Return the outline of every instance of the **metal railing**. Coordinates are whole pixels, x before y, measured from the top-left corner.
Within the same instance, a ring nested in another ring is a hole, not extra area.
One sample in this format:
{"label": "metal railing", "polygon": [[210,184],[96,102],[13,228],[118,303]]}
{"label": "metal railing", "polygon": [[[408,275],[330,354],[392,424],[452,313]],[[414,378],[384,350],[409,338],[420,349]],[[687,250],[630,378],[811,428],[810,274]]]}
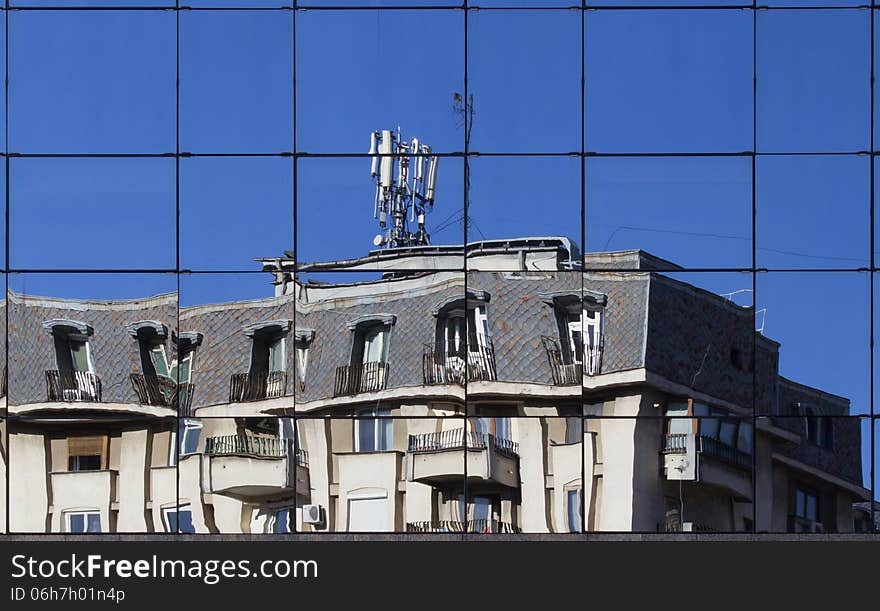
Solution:
{"label": "metal railing", "polygon": [[494,345],[490,337],[485,337],[482,342],[475,344],[469,344],[467,348],[467,377],[468,381],[493,381],[497,380],[497,372]]}
{"label": "metal railing", "polygon": [[737,467],[747,469],[751,469],[752,465],[752,458],[751,454],[744,452],[725,443],[715,438],[701,435],[697,437],[697,451]]}
{"label": "metal railing", "polygon": [[601,364],[603,352],[603,348],[601,344],[593,347],[585,346],[584,349],[584,371],[589,376],[597,375],[601,373]]}
{"label": "metal railing", "polygon": [[70,401],[101,402],[101,380],[96,374],[90,372],[67,370],[62,371],[56,370],[45,370],[47,389],[47,401]]}
{"label": "metal railing", "polygon": [[281,439],[277,437],[264,437],[247,434],[207,437],[205,441],[205,454],[209,456],[239,455],[266,458],[282,458],[287,457],[292,444],[290,440]]}
{"label": "metal railing", "polygon": [[169,407],[174,407],[177,393],[177,385],[172,379],[162,376],[131,373],[130,380],[140,405],[145,405]]}
{"label": "metal railing", "polygon": [[670,433],[665,436],[665,443],[663,452],[666,454],[681,454],[686,453],[687,441],[689,434],[685,433]]}
{"label": "metal railing", "polygon": [[469,520],[467,524],[467,532],[472,533],[516,534],[521,532],[520,528],[512,524],[496,520],[481,519]]}
{"label": "metal railing", "polygon": [[233,374],[230,379],[229,402],[249,402],[285,396],[288,382],[288,373],[284,371],[274,371],[272,372],[250,372]]}
{"label": "metal railing", "polygon": [[522,532],[520,528],[512,524],[495,520],[480,519],[464,521],[453,520],[410,522],[406,524],[406,532],[421,533],[483,533],[514,534]]}
{"label": "metal railing", "polygon": [[334,386],[334,397],[384,390],[387,386],[389,367],[389,363],[378,361],[374,361],[365,363],[336,367]]}
{"label": "metal railing", "polygon": [[406,524],[406,532],[425,533],[463,533],[467,531],[467,523],[463,521],[451,520],[444,520],[442,521],[425,521],[411,522]]}
{"label": "metal railing", "polygon": [[193,410],[192,405],[195,386],[191,383],[183,383],[177,385],[177,394],[176,392],[177,407],[179,414],[183,416],[191,416]]}
{"label": "metal railing", "polygon": [[304,467],[309,467],[308,456],[308,452],[300,448],[296,448],[294,453],[295,459],[295,464]]}
{"label": "metal railing", "polygon": [[424,385],[451,384],[464,385],[466,378],[467,352],[463,344],[460,348],[450,350],[448,345],[444,341],[433,344],[429,343],[424,344],[422,364]]}
{"label": "metal railing", "polygon": [[500,438],[490,434],[458,428],[446,431],[409,435],[408,440],[408,451],[412,453],[431,452],[460,449],[482,449],[491,448],[500,454],[514,458],[518,458],[518,443],[504,438]]}
{"label": "metal railing", "polygon": [[572,385],[581,385],[583,378],[583,364],[579,362],[565,362],[572,359],[566,359],[556,340],[547,336],[542,336],[541,340],[547,356],[553,382],[553,385],[559,386]]}
{"label": "metal railing", "polygon": [[672,514],[674,515],[667,516],[664,522],[658,524],[658,532],[676,533],[679,532],[717,532],[717,529],[713,528],[702,523],[691,522],[690,531],[684,531],[683,528],[682,522],[677,514]]}

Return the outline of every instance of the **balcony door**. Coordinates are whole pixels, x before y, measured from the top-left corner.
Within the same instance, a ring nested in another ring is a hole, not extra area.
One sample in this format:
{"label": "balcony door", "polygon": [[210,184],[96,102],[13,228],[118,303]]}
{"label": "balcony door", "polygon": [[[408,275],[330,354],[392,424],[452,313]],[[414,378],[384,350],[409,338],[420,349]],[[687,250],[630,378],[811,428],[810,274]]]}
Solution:
{"label": "balcony door", "polygon": [[468,348],[468,361],[472,368],[476,369],[477,378],[485,380],[496,380],[494,356],[491,352],[491,340],[489,330],[486,304],[480,304],[467,308]]}
{"label": "balcony door", "polygon": [[362,392],[366,392],[384,388],[386,371],[385,367],[388,357],[389,332],[386,326],[377,326],[365,330],[363,337],[362,370],[360,379]]}
{"label": "balcony door", "polygon": [[602,334],[602,314],[601,310],[584,309],[582,318],[583,336],[583,342],[585,353],[583,357],[585,365],[584,370],[590,375],[600,374],[601,366]]}
{"label": "balcony door", "polygon": [[464,310],[451,311],[443,327],[444,335],[442,339],[444,363],[448,379],[464,379],[466,363],[463,357],[465,353],[465,347],[467,335],[467,324]]}
{"label": "balcony door", "polygon": [[78,334],[55,333],[56,361],[61,378],[62,391],[64,400],[85,400],[97,398],[98,394],[97,384],[93,376],[94,368],[89,342],[87,338]]}
{"label": "balcony door", "polygon": [[283,373],[286,369],[286,351],[284,335],[275,333],[256,333],[253,338],[253,344],[246,392],[246,396],[251,399],[271,398],[283,396],[285,389],[285,382]]}

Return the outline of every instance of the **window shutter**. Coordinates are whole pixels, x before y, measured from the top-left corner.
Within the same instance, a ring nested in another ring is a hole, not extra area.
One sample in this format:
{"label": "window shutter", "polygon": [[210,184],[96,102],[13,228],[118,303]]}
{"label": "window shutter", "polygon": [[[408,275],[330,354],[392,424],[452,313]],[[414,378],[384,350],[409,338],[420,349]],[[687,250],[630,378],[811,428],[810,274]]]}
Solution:
{"label": "window shutter", "polygon": [[75,456],[101,456],[101,461],[102,469],[107,469],[109,437],[105,436],[78,436],[67,438],[68,450],[68,458]]}

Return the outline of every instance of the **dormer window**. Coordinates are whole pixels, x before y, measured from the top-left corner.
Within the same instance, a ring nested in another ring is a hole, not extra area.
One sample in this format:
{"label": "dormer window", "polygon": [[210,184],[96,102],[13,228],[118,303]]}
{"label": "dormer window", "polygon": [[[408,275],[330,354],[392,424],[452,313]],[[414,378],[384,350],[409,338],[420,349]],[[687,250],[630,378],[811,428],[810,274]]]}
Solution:
{"label": "dormer window", "polygon": [[316,332],[312,329],[306,328],[295,328],[295,338],[296,374],[299,387],[301,391],[305,390],[306,379],[308,367],[309,350],[311,343],[314,339]]}
{"label": "dormer window", "polygon": [[353,334],[353,341],[349,366],[337,367],[334,389],[334,396],[338,396],[382,390],[386,387],[389,367],[388,362],[391,330],[397,318],[392,314],[373,314],[360,317],[347,323],[347,327]]}
{"label": "dormer window", "polygon": [[830,419],[818,416],[813,408],[807,407],[804,410],[805,429],[807,441],[817,446],[828,449],[833,449],[833,432],[832,423]]}
{"label": "dormer window", "polygon": [[151,319],[127,324],[128,333],[137,341],[141,365],[142,374],[134,373],[130,376],[133,387],[141,404],[173,407],[173,403],[176,383],[171,376],[166,347],[166,342],[168,335],[167,326]]}
{"label": "dormer window", "polygon": [[233,376],[230,401],[250,401],[285,396],[287,384],[286,347],[286,338],[291,327],[292,321],[284,319],[280,320],[265,321],[246,326],[244,330],[246,335],[252,339],[250,365],[246,374],[237,374]]}
{"label": "dormer window", "polygon": [[92,327],[80,321],[53,319],[43,323],[43,328],[53,336],[57,370],[46,372],[49,392],[49,400],[78,401],[100,401],[101,391],[99,378],[94,374],[94,366],[89,339],[95,333]]}
{"label": "dormer window", "polygon": [[583,374],[595,375],[601,372],[601,359],[603,343],[603,330],[602,326],[603,312],[607,299],[605,295],[591,291],[563,291],[540,294],[542,301],[553,308],[557,329],[557,338],[547,337],[542,338],[550,363],[554,384],[561,385],[580,384]]}
{"label": "dormer window", "polygon": [[468,291],[466,296],[449,299],[435,307],[432,312],[437,319],[435,342],[433,346],[426,346],[425,359],[425,383],[463,384],[466,376],[473,380],[496,380],[495,362],[488,322],[487,305],[490,298],[487,292],[479,291]]}

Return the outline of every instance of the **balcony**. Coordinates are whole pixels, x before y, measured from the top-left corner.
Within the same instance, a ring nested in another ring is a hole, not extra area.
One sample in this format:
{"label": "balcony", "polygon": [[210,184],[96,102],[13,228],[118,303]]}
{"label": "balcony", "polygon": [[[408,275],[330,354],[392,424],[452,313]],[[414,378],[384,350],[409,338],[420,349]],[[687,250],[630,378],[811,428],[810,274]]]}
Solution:
{"label": "balcony", "polygon": [[194,384],[190,383],[183,383],[177,385],[177,407],[178,411],[181,416],[192,416],[193,414],[192,405],[194,393]]}
{"label": "balcony", "polygon": [[230,379],[229,403],[250,402],[282,397],[286,395],[288,376],[287,372],[281,371],[271,372],[250,372],[233,374]]}
{"label": "balcony", "polygon": [[752,456],[713,437],[688,433],[666,434],[663,452],[664,467],[667,481],[696,481],[723,489],[740,499],[750,499],[752,495]]}
{"label": "balcony", "polygon": [[407,479],[431,485],[461,484],[465,473],[465,456],[467,460],[467,476],[473,485],[485,485],[490,488],[497,486],[517,488],[519,484],[519,467],[518,444],[506,439],[498,438],[494,435],[461,429],[450,430],[409,436],[407,455]]}
{"label": "balcony", "polygon": [[444,342],[433,344],[424,344],[423,357],[423,379],[425,385],[464,385],[466,377],[466,365],[467,361],[466,352],[463,348],[450,351]]}
{"label": "balcony", "polygon": [[519,528],[509,523],[492,520],[480,519],[482,520],[457,521],[453,520],[441,521],[424,521],[407,523],[405,532],[416,533],[490,533],[513,534],[522,532]]}
{"label": "balcony", "polygon": [[389,366],[388,362],[375,361],[367,363],[336,367],[333,397],[345,396],[384,390],[387,385]]}
{"label": "balcony", "polygon": [[264,437],[246,434],[208,437],[205,442],[205,454],[210,462],[210,491],[242,500],[264,499],[288,497],[293,493],[295,464],[293,442],[275,437]]}
{"label": "balcony", "polygon": [[469,344],[467,354],[467,376],[469,382],[482,381],[493,381],[497,380],[497,372],[494,345],[490,337],[484,337],[482,341],[476,344]]}
{"label": "balcony", "polygon": [[571,358],[566,358],[555,339],[546,336],[542,336],[541,340],[547,355],[549,365],[554,386],[581,385],[583,377],[583,364],[579,362],[565,362]]}
{"label": "balcony", "polygon": [[47,401],[79,402],[101,402],[101,382],[99,377],[92,372],[68,370],[63,371],[55,370],[45,371],[47,387]]}
{"label": "balcony", "polygon": [[129,377],[140,405],[148,405],[174,408],[176,403],[177,389],[177,384],[168,377],[133,373]]}

